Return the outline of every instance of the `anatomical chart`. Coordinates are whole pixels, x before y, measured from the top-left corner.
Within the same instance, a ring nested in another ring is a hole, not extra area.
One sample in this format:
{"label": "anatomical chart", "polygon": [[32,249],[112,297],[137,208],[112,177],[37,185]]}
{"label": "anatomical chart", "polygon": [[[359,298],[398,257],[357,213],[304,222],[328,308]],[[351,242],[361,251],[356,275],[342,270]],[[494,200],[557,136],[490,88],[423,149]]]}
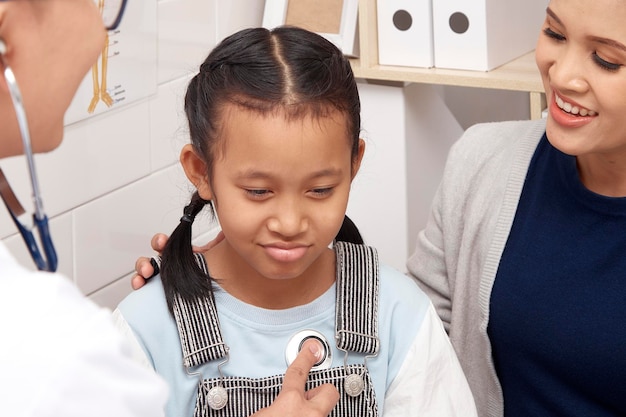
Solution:
{"label": "anatomical chart", "polygon": [[[87,118],[156,94],[157,84],[157,2],[153,0],[129,0],[126,5],[120,24],[116,29],[108,31],[106,39],[99,57],[81,84],[65,116],[65,126]],[[117,0],[94,0],[101,11],[107,7],[107,1]]]}

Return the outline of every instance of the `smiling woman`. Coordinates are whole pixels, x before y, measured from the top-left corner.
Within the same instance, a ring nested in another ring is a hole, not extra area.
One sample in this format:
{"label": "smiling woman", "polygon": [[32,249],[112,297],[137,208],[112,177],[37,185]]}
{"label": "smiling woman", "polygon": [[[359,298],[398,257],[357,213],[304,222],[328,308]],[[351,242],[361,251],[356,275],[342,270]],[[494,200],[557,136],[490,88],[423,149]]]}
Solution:
{"label": "smiling woman", "polygon": [[626,387],[620,382],[626,374],[626,327],[626,287],[622,279],[626,268],[626,235],[615,231],[626,230],[626,98],[626,2],[619,0],[550,0],[536,48],[536,61],[542,77],[548,102],[548,117],[543,121],[498,123],[471,127],[450,152],[443,180],[434,202],[431,220],[419,236],[416,251],[407,264],[411,273],[431,297],[458,353],[471,385],[480,415],[501,416],[557,415],[578,416],[621,416],[626,414]]}
{"label": "smiling woman", "polygon": [[617,1],[606,3],[603,8],[583,6],[579,9],[572,7],[563,7],[558,1],[548,6],[546,23],[537,45],[537,61],[544,83],[550,115],[547,125],[548,136],[553,145],[567,154],[576,155],[582,182],[589,189],[600,194],[617,197],[626,195],[626,181],[614,181],[624,175],[611,176],[607,171],[609,160],[614,161],[616,166],[623,166],[626,161],[626,127],[622,122],[622,116],[626,110],[626,104],[622,98],[626,91],[626,76],[622,68],[626,62],[626,30],[614,16],[626,16],[624,5]]}

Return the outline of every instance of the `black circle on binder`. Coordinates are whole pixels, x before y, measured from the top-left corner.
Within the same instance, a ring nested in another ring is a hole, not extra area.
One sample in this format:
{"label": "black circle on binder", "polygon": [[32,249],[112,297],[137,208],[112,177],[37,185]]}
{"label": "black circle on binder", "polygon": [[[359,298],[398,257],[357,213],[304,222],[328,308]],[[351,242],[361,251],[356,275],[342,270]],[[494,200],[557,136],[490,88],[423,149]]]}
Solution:
{"label": "black circle on binder", "polygon": [[463,34],[468,30],[469,26],[469,19],[464,13],[460,12],[455,12],[450,16],[449,21],[449,25],[453,32],[459,34]]}
{"label": "black circle on binder", "polygon": [[393,16],[393,23],[396,28],[401,31],[405,31],[409,29],[412,25],[412,17],[410,13],[405,10],[397,10]]}

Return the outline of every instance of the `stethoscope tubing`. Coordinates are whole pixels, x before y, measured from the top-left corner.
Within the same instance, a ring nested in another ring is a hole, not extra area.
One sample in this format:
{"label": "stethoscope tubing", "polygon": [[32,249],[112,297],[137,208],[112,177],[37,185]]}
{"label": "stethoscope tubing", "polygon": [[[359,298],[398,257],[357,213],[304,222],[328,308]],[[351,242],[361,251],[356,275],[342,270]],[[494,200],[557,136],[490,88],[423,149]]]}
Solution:
{"label": "stethoscope tubing", "polygon": [[[4,68],[4,76],[7,83],[18,123],[29,171],[34,207],[35,211],[33,215],[33,226],[38,229],[39,237],[45,253],[45,259],[42,254],[31,230],[20,222],[13,208],[6,204],[12,218],[24,240],[33,259],[38,269],[53,272],[57,269],[58,261],[49,230],[47,217],[44,211],[32,149],[28,123],[21,93],[15,75],[3,58],[6,51],[6,44],[0,38],[0,62]],[[19,209],[23,211],[20,205]]]}

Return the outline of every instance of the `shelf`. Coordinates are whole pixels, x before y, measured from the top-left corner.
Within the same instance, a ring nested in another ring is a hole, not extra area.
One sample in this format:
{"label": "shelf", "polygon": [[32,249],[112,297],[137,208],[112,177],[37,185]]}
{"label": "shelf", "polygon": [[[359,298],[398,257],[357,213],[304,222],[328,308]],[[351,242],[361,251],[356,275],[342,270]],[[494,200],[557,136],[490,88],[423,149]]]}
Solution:
{"label": "shelf", "polygon": [[376,4],[376,0],[359,0],[359,41],[360,59],[350,59],[355,77],[368,80],[395,82],[435,84],[528,92],[530,99],[530,115],[532,119],[540,118],[545,102],[541,78],[535,63],[534,52],[530,52],[512,61],[490,71],[457,70],[438,68],[420,68],[378,65],[378,54]]}
{"label": "shelf", "polygon": [[369,67],[364,67],[359,59],[351,59],[354,74],[358,78],[386,81],[397,81],[484,88],[498,89],[542,93],[543,89],[541,78],[535,64],[534,52],[531,52],[488,72],[461,70],[454,70],[438,68],[418,68],[394,66],[385,66],[376,64]]}

